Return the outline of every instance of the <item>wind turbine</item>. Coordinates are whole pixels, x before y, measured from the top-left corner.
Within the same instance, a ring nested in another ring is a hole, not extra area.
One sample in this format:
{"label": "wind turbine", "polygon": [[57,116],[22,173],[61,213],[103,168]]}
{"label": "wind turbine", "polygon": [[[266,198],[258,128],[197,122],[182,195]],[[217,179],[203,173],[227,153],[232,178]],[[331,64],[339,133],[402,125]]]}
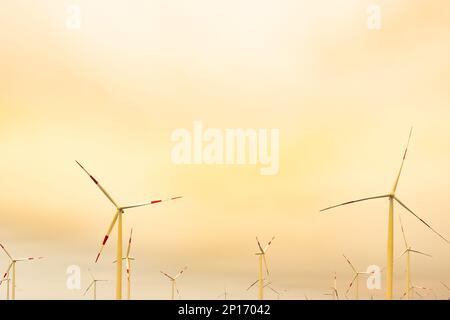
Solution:
{"label": "wind turbine", "polygon": [[[127,286],[127,300],[130,300],[131,296],[131,261],[132,261],[136,260],[134,258],[130,256],[131,243],[132,239],[133,229],[131,229],[130,235],[127,248],[126,256],[121,259],[126,261],[126,266]],[[116,259],[113,263],[117,263]]]}
{"label": "wind turbine", "polygon": [[[181,198],[182,197],[174,197],[163,200],[153,200],[149,202],[138,204],[123,206],[119,205],[109,194],[97,180],[77,161],[77,163],[85,172],[103,193],[112,203],[116,208],[116,212],[106,234],[102,243],[101,248],[96,258],[95,262],[97,262],[104,247],[108,239],[113,228],[117,222],[118,226],[117,228],[118,232],[117,243],[117,261],[121,261],[122,257],[122,216],[126,209],[130,209],[149,205]],[[116,276],[116,299],[121,301],[122,297],[122,263],[117,263]]]}
{"label": "wind turbine", "polygon": [[337,288],[337,276],[335,271],[333,279],[333,285],[334,286],[330,287],[332,291],[330,292],[332,293],[326,293],[323,295],[327,295],[332,296],[333,300],[339,300],[339,296]]}
{"label": "wind turbine", "polygon": [[360,202],[376,199],[387,198],[389,201],[388,230],[387,249],[387,275],[386,279],[387,283],[386,288],[386,298],[390,301],[393,297],[393,277],[394,269],[393,271],[394,251],[394,217],[394,203],[395,201],[429,228],[440,237],[448,243],[450,242],[446,239],[404,204],[396,195],[398,185],[407,153],[412,132],[412,127],[411,129],[406,148],[404,153],[402,162],[397,176],[390,194],[379,195],[351,201],[343,203],[320,210],[321,212],[338,207]]}
{"label": "wind turbine", "polygon": [[400,299],[403,299],[406,295],[407,297],[408,292],[411,292],[411,296],[413,300],[414,298],[414,296],[417,295],[422,299],[423,299],[423,296],[416,291],[417,289],[424,290],[432,290],[430,289],[425,287],[413,285],[413,283],[403,294]]}
{"label": "wind turbine", "polygon": [[[11,296],[12,300],[15,300],[16,280],[16,262],[29,261],[41,259],[45,258],[43,257],[32,257],[16,259],[13,258],[2,244],[0,244],[0,246],[6,254],[10,260],[10,263],[5,273],[4,272],[3,280],[4,280],[8,277],[9,279],[9,273],[12,268],[12,281],[11,279],[12,285]],[[9,281],[8,283],[8,292],[9,290]]]}
{"label": "wind turbine", "polygon": [[346,292],[346,296],[347,295],[353,285],[353,284],[356,280],[355,293],[355,299],[358,300],[359,300],[359,276],[362,275],[370,274],[370,272],[366,272],[358,271],[357,270],[347,257],[343,254],[343,256],[346,260],[349,265],[352,269],[354,273],[354,276]]}
{"label": "wind turbine", "polygon": [[267,265],[266,256],[265,256],[267,251],[275,237],[273,236],[271,240],[267,243],[265,247],[263,249],[258,239],[258,237],[256,237],[257,245],[258,243],[259,252],[255,253],[255,255],[259,256],[258,278],[258,298],[259,300],[263,300],[264,283],[263,272],[263,262],[264,260],[264,264],[267,275],[269,275],[269,270]]}
{"label": "wind turbine", "polygon": [[411,287],[411,279],[410,274],[411,276],[410,257],[410,253],[414,253],[426,256],[431,258],[431,255],[415,250],[413,250],[411,246],[409,246],[407,241],[406,238],[404,229],[401,217],[401,215],[399,215],[399,220],[403,237],[403,238],[405,245],[405,250],[401,255],[399,258],[406,254],[406,285],[407,299],[410,300],[411,296],[411,290],[407,289]]}
{"label": "wind turbine", "polygon": [[93,288],[93,299],[96,300],[97,300],[97,282],[105,282],[109,280],[107,280],[95,279],[95,278],[91,272],[89,272],[90,275],[92,279],[92,281],[85,291],[83,295],[84,297],[90,289],[92,286]]}
{"label": "wind turbine", "polygon": [[180,296],[179,291],[176,285],[176,281],[184,272],[187,268],[188,267],[184,267],[177,275],[173,277],[162,271],[160,271],[163,275],[167,277],[171,282],[171,300],[174,300],[175,296],[175,289],[177,293],[179,297]]}
{"label": "wind turbine", "polygon": [[226,287],[225,286],[224,290],[225,291],[216,298],[219,299],[223,297],[224,297],[224,301],[225,299],[226,301],[229,294]]}

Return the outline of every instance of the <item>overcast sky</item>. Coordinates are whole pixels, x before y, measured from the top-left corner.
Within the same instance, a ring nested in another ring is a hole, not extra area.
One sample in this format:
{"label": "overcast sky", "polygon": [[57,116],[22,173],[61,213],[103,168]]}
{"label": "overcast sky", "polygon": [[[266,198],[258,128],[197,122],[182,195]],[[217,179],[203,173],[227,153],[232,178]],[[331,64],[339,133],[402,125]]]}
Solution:
{"label": "overcast sky", "polygon": [[[0,242],[16,257],[36,255],[47,259],[17,264],[17,297],[28,299],[83,299],[82,291],[66,289],[66,267],[77,264],[83,270],[82,290],[89,284],[88,267],[98,276],[112,281],[98,286],[98,298],[114,298],[116,228],[98,264],[93,262],[115,209],[74,162],[80,160],[122,205],[170,196],[184,195],[184,199],[129,211],[124,216],[124,239],[134,227],[133,298],[165,299],[170,297],[170,284],[159,272],[177,273],[185,264],[189,268],[177,284],[184,299],[215,299],[227,285],[232,298],[255,298],[257,292],[244,289],[257,278],[256,235],[266,242],[275,234],[276,238],[267,256],[274,288],[288,290],[284,299],[327,298],[324,294],[332,284],[333,271],[337,271],[339,291],[344,292],[353,274],[342,256],[344,252],[361,271],[374,264],[385,267],[388,202],[384,199],[319,214],[321,208],[347,200],[389,192],[399,168],[410,127],[415,126],[409,152],[397,196],[449,239],[450,137],[448,126],[450,118],[450,30],[448,1],[403,0],[235,1],[123,1],[61,1],[57,0],[23,1],[3,0],[0,11]],[[280,129],[280,162],[278,175],[262,176],[257,165],[176,165],[171,161],[172,131],[182,128],[192,130],[193,121],[201,120],[205,128]],[[445,292],[439,281],[450,283],[450,247],[408,213],[396,207],[402,215],[409,242],[414,248],[431,254],[434,258],[412,257],[412,283],[432,288],[443,298]],[[380,31],[367,29],[367,6],[377,2],[383,17]],[[68,29],[66,5],[77,4],[81,10],[80,30]],[[404,292],[404,262],[401,258],[395,265],[395,298]],[[395,216],[395,257],[405,250]],[[384,298],[384,289],[370,293],[361,283],[361,297]],[[0,270],[8,267],[7,256],[0,253]],[[5,286],[0,286],[0,299],[5,297]]]}

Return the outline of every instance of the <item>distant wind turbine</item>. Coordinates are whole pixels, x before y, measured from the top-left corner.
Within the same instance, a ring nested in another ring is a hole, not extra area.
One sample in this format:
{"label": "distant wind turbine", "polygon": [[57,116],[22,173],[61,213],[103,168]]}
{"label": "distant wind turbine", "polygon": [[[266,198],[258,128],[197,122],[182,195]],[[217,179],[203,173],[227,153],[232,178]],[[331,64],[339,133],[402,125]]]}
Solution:
{"label": "distant wind turbine", "polygon": [[97,300],[97,282],[105,282],[109,280],[96,279],[90,271],[89,272],[92,279],[92,281],[87,288],[84,293],[83,296],[87,294],[88,291],[92,288],[93,288],[93,299],[96,300]]}
{"label": "distant wind turbine", "polygon": [[264,261],[264,265],[267,275],[269,275],[269,270],[267,264],[266,257],[266,253],[268,249],[272,243],[275,238],[274,235],[271,240],[267,243],[265,247],[263,248],[260,243],[258,237],[256,237],[257,244],[259,249],[259,252],[255,253],[259,258],[258,271],[258,298],[259,300],[263,300],[264,296],[264,286],[263,267],[263,263]]}
{"label": "distant wind turbine", "polygon": [[423,299],[423,295],[419,294],[417,291],[417,289],[422,290],[432,290],[426,287],[414,285],[412,284],[408,289],[408,290],[404,292],[400,299],[402,299],[408,295],[408,292],[411,292],[411,296],[413,300],[414,299],[416,294],[418,296],[422,299]]}
{"label": "distant wind turbine", "polygon": [[[8,278],[9,278],[9,273],[12,268],[12,290],[11,296],[12,300],[15,300],[16,282],[16,262],[29,261],[41,259],[45,258],[43,257],[32,257],[16,259],[13,258],[2,244],[0,244],[0,246],[6,254],[10,260],[10,263],[6,271],[3,276],[4,280]],[[9,282],[8,284],[8,289],[9,287]]]}
{"label": "distant wind turbine", "polygon": [[357,271],[357,270],[347,257],[344,254],[343,256],[353,271],[354,272],[354,276],[352,280],[349,285],[348,290],[347,288],[346,295],[347,295],[356,280],[355,292],[355,296],[356,300],[359,300],[359,277],[360,275],[364,275],[371,274],[370,272],[361,271]]}
{"label": "distant wind turbine", "polygon": [[174,300],[175,296],[175,290],[177,293],[178,297],[180,297],[180,294],[178,289],[176,285],[176,281],[179,277],[180,278],[187,268],[188,267],[184,267],[176,276],[172,276],[162,271],[160,271],[163,275],[167,277],[171,282],[171,299]]}
{"label": "distant wind turbine", "polygon": [[411,287],[411,273],[410,258],[410,254],[413,253],[423,255],[431,258],[432,256],[428,254],[415,250],[414,251],[410,245],[409,247],[406,237],[403,224],[402,222],[401,215],[399,215],[399,220],[405,246],[405,250],[401,255],[400,257],[406,255],[406,290],[407,294],[406,296],[409,301],[411,298],[411,293],[412,291],[408,289]]}

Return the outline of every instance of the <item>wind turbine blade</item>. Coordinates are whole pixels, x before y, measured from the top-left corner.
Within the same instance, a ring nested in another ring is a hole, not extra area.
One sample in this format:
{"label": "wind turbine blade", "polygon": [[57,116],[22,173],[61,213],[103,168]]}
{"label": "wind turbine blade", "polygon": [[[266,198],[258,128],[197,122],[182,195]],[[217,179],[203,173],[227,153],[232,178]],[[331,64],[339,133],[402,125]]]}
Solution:
{"label": "wind turbine blade", "polygon": [[124,259],[126,260],[126,274],[128,280],[130,277],[130,262],[129,258]]}
{"label": "wind turbine blade", "polygon": [[358,274],[357,275],[356,273],[354,277],[349,285],[349,286],[345,294],[347,295],[353,285],[354,282],[358,276]]}
{"label": "wind turbine blade", "polygon": [[332,288],[335,293],[337,301],[338,299],[339,301],[339,296],[338,292],[336,288]]}
{"label": "wind turbine blade", "polygon": [[406,146],[402,161],[398,174],[396,179],[392,190],[392,194],[395,194],[400,178],[404,164],[408,150],[409,145],[412,134],[413,128],[411,128],[408,139],[407,146]]}
{"label": "wind turbine blade", "polygon": [[11,268],[13,264],[13,262],[11,262],[4,274],[3,276],[3,280],[5,280],[8,275]]}
{"label": "wind turbine blade", "polygon": [[4,246],[1,244],[0,245],[0,246],[6,254],[10,259],[11,260],[13,260],[12,256],[11,256]]}
{"label": "wind turbine blade", "polygon": [[399,220],[400,224],[403,237],[405,245],[406,250],[408,248],[408,244],[406,238],[403,225],[400,213],[398,216],[399,216]]}
{"label": "wind turbine blade", "polygon": [[400,259],[400,258],[406,254],[409,250],[407,248],[402,254],[395,259],[396,260]]}
{"label": "wind turbine blade", "polygon": [[276,290],[270,286],[268,286],[269,289],[278,295],[280,295],[280,293]]}
{"label": "wind turbine blade", "polygon": [[27,258],[23,258],[15,259],[16,262],[27,261],[38,260],[46,258],[44,257],[25,257]]}
{"label": "wind turbine blade", "polygon": [[128,244],[126,255],[127,258],[129,258],[131,246],[132,239],[133,229],[131,229],[130,235],[129,239]]}
{"label": "wind turbine blade", "polygon": [[184,272],[187,268],[187,266],[183,268],[174,278],[174,279],[178,279]]}
{"label": "wind turbine blade", "polygon": [[267,243],[263,250],[263,253],[267,253],[265,252],[267,251],[269,247],[272,243],[275,238],[275,236],[273,236],[271,240]]}
{"label": "wind turbine blade", "polygon": [[121,209],[127,209],[140,207],[150,205],[159,203],[169,201],[178,199],[183,198],[180,196],[176,196],[178,197],[173,197],[161,200],[162,199],[154,200],[150,201],[145,203],[137,204],[121,207]]}
{"label": "wind turbine blade", "polygon": [[450,243],[449,241],[434,229],[426,222],[422,219],[410,209],[404,204],[396,197],[395,196],[395,200],[409,212],[412,214],[419,220],[424,224],[431,230],[446,242],[449,243]]}
{"label": "wind turbine blade", "polygon": [[389,197],[389,195],[382,195],[380,196],[368,197],[366,198],[355,200],[347,202],[345,202],[340,204],[325,208],[326,209],[321,209],[320,212],[326,211],[331,209],[336,208],[338,207],[347,205],[359,202],[363,202],[364,201],[376,199],[385,198]]}
{"label": "wind turbine blade", "polygon": [[347,262],[353,270],[356,274],[357,272],[357,270],[356,269],[347,257],[343,254],[343,256],[346,260]]}
{"label": "wind turbine blade", "polygon": [[259,280],[257,280],[251,284],[246,290],[247,291],[253,287],[253,286],[257,284]]}
{"label": "wind turbine blade", "polygon": [[106,234],[103,241],[99,252],[96,258],[95,263],[97,263],[100,256],[110,235],[111,232],[118,218],[119,213],[117,212],[116,212]]}
{"label": "wind turbine blade", "polygon": [[91,287],[94,285],[95,281],[92,281],[83,294],[83,296],[85,296]]}
{"label": "wind turbine blade", "polygon": [[109,194],[103,187],[88,171],[77,161],[76,162],[91,179],[104,194],[114,205],[117,208],[119,208],[119,206],[113,199]]}
{"label": "wind turbine blade", "polygon": [[334,288],[336,288],[337,280],[337,274],[338,273],[334,272],[333,282]]}
{"label": "wind turbine blade", "polygon": [[412,252],[426,256],[432,258],[432,256],[423,252],[422,252],[415,250],[411,249],[408,251]]}
{"label": "wind turbine blade", "polygon": [[450,291],[450,287],[445,284],[444,282],[440,282],[446,289]]}
{"label": "wind turbine blade", "polygon": [[171,280],[174,281],[175,279],[166,273],[162,271],[160,271],[160,272]]}
{"label": "wind turbine blade", "polygon": [[264,254],[264,251],[262,247],[258,238],[257,236],[256,239],[256,240],[261,253],[262,254]]}

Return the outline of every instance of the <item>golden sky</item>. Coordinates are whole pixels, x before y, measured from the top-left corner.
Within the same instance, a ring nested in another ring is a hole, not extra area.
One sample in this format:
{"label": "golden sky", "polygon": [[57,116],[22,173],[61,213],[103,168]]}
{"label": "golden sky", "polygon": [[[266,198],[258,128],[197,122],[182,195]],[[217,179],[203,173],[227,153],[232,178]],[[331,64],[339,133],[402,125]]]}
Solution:
{"label": "golden sky", "polygon": [[[341,254],[345,253],[361,270],[372,264],[385,265],[387,217],[387,201],[380,200],[319,214],[320,208],[343,201],[389,192],[398,169],[410,126],[415,130],[397,195],[444,235],[450,238],[449,189],[450,136],[448,125],[450,118],[450,29],[448,0],[392,0],[240,1],[53,0],[29,1],[3,0],[0,11],[0,240],[14,256],[43,255],[48,259],[17,265],[17,298],[80,299],[83,292],[66,289],[66,267],[77,265],[111,281],[98,289],[99,298],[114,298],[114,277],[115,231],[98,265],[92,263],[115,209],[74,162],[79,159],[120,203],[131,203],[180,194],[185,198],[159,206],[136,209],[124,215],[124,236],[134,227],[134,298],[168,299],[170,286],[158,270],[175,273],[186,264],[189,268],[178,284],[184,299],[215,299],[227,285],[232,298],[256,298],[256,291],[244,291],[257,277],[256,235],[265,241],[277,236],[268,255],[273,287],[288,290],[284,298],[322,298],[332,283],[332,273],[337,270],[339,290],[344,291],[352,275]],[[212,128],[276,128],[280,130],[280,173],[261,177],[258,166],[240,166],[174,165],[171,160],[171,133],[178,128],[191,129],[195,119]],[[434,288],[443,297],[439,281],[450,283],[449,247],[406,212],[401,211],[410,245],[433,255],[433,259],[413,257],[413,283]],[[369,30],[366,25],[368,4],[378,3],[383,13],[381,30]],[[67,5],[78,4],[81,10],[81,29],[67,29]],[[404,261],[396,263],[396,297],[401,295],[404,285]],[[404,250],[397,222],[396,231],[396,256]],[[7,267],[6,255],[0,254],[0,270]],[[83,290],[90,279],[83,273]],[[384,297],[383,289],[374,293],[376,298]],[[361,294],[368,298],[370,293],[364,289]]]}

